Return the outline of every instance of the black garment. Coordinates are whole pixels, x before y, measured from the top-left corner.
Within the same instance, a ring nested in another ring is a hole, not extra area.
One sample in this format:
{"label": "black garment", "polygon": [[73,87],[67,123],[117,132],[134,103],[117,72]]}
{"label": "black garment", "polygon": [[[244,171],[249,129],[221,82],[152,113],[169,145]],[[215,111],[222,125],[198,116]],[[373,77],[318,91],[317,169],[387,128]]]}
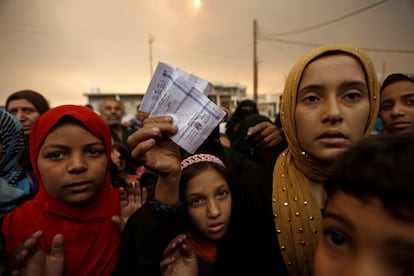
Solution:
{"label": "black garment", "polygon": [[181,233],[182,225],[181,226],[182,209],[179,208],[174,211],[167,212],[154,208],[150,200],[141,208],[136,211],[129,219],[121,235],[120,254],[120,258],[117,266],[112,276],[125,275],[143,275],[147,276],[154,275],[161,275],[160,266],[160,262],[163,258],[162,254],[169,242],[176,236]]}
{"label": "black garment", "polygon": [[[218,246],[216,263],[213,268],[213,275],[288,275],[280,249],[274,222],[272,204],[272,169],[269,165],[258,170],[253,168],[247,172],[240,172],[242,180],[233,187],[232,194],[233,202],[231,223],[227,233]],[[178,212],[166,214],[160,213],[151,208],[150,204],[146,203],[143,207],[135,212],[128,221],[121,238],[121,254],[119,263],[113,275],[161,275],[159,265],[162,259],[162,253],[168,244],[176,235],[181,233],[183,213]]]}
{"label": "black garment", "polygon": [[121,124],[122,132],[122,141],[115,131],[111,128],[110,129],[111,135],[113,139],[115,142],[119,142],[123,144],[129,148],[127,141],[128,137],[135,131],[130,128],[122,125]]}
{"label": "black garment", "polygon": [[288,275],[283,258],[280,250],[274,221],[272,205],[272,166],[260,166],[244,172],[240,172],[240,182],[236,185],[232,191],[233,202],[231,223],[227,233],[219,245],[214,275]]}

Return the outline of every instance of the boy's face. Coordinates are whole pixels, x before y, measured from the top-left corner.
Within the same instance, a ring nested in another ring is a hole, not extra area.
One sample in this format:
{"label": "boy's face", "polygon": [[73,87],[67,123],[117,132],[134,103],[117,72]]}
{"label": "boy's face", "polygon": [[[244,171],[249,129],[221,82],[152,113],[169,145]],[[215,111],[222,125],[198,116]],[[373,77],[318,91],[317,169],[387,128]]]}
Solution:
{"label": "boy's face", "polygon": [[401,80],[386,86],[381,93],[381,112],[380,112],[382,121],[387,132],[395,134],[414,132],[414,83],[407,80]]}
{"label": "boy's face", "polygon": [[70,123],[66,123],[56,128],[49,133],[40,149],[37,161],[42,181],[46,190],[50,195],[63,202],[74,205],[78,205],[86,202],[91,199],[104,184],[107,170],[107,158],[104,143],[84,128],[76,124]]}
{"label": "boy's face", "polygon": [[323,222],[323,232],[318,245],[315,257],[315,276],[332,275],[350,275],[354,276],[361,275],[414,275],[414,221],[409,222],[396,219],[386,212],[378,200],[372,199],[363,201],[339,191],[332,196],[327,203],[326,212]]}

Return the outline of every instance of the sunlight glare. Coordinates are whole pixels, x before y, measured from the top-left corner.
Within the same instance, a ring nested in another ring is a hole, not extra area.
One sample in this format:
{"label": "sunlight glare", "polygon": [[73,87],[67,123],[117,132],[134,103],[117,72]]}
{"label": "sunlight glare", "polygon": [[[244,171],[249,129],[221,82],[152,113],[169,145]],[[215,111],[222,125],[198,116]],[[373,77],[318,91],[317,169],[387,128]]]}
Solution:
{"label": "sunlight glare", "polygon": [[201,6],[201,0],[194,0],[194,5],[197,9],[198,8]]}

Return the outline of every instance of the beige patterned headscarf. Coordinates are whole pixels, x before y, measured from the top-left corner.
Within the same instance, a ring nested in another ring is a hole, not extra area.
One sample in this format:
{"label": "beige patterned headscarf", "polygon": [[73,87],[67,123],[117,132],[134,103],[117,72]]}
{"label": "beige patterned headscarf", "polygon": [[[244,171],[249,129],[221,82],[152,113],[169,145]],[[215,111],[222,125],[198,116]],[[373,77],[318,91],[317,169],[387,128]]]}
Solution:
{"label": "beige patterned headscarf", "polygon": [[376,72],[371,60],[363,50],[352,45],[334,44],[320,47],[312,50],[296,63],[292,69],[286,81],[281,104],[281,120],[288,144],[288,148],[278,157],[273,174],[273,208],[278,239],[285,262],[291,275],[313,275],[313,258],[321,226],[322,217],[320,208],[314,196],[309,180],[322,183],[330,176],[331,168],[327,165],[322,164],[301,150],[300,144],[298,140],[295,122],[295,112],[298,87],[303,73],[307,65],[322,55],[331,52],[340,52],[350,54],[360,61],[365,73],[369,91],[370,107],[370,113],[364,134],[368,137],[373,129],[379,108],[379,92]]}

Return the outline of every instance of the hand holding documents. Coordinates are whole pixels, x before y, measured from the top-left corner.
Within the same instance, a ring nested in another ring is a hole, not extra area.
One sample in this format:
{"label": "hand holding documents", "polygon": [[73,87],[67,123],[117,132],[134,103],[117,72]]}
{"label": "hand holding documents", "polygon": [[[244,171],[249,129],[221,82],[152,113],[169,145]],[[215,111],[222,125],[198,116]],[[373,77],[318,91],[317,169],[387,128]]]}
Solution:
{"label": "hand holding documents", "polygon": [[168,115],[173,117],[174,123],[178,128],[178,132],[170,138],[189,153],[194,153],[198,148],[206,139],[225,115],[225,112],[207,97],[212,87],[209,82],[164,63],[160,62],[157,67],[140,106],[140,111],[149,112],[151,117]]}

